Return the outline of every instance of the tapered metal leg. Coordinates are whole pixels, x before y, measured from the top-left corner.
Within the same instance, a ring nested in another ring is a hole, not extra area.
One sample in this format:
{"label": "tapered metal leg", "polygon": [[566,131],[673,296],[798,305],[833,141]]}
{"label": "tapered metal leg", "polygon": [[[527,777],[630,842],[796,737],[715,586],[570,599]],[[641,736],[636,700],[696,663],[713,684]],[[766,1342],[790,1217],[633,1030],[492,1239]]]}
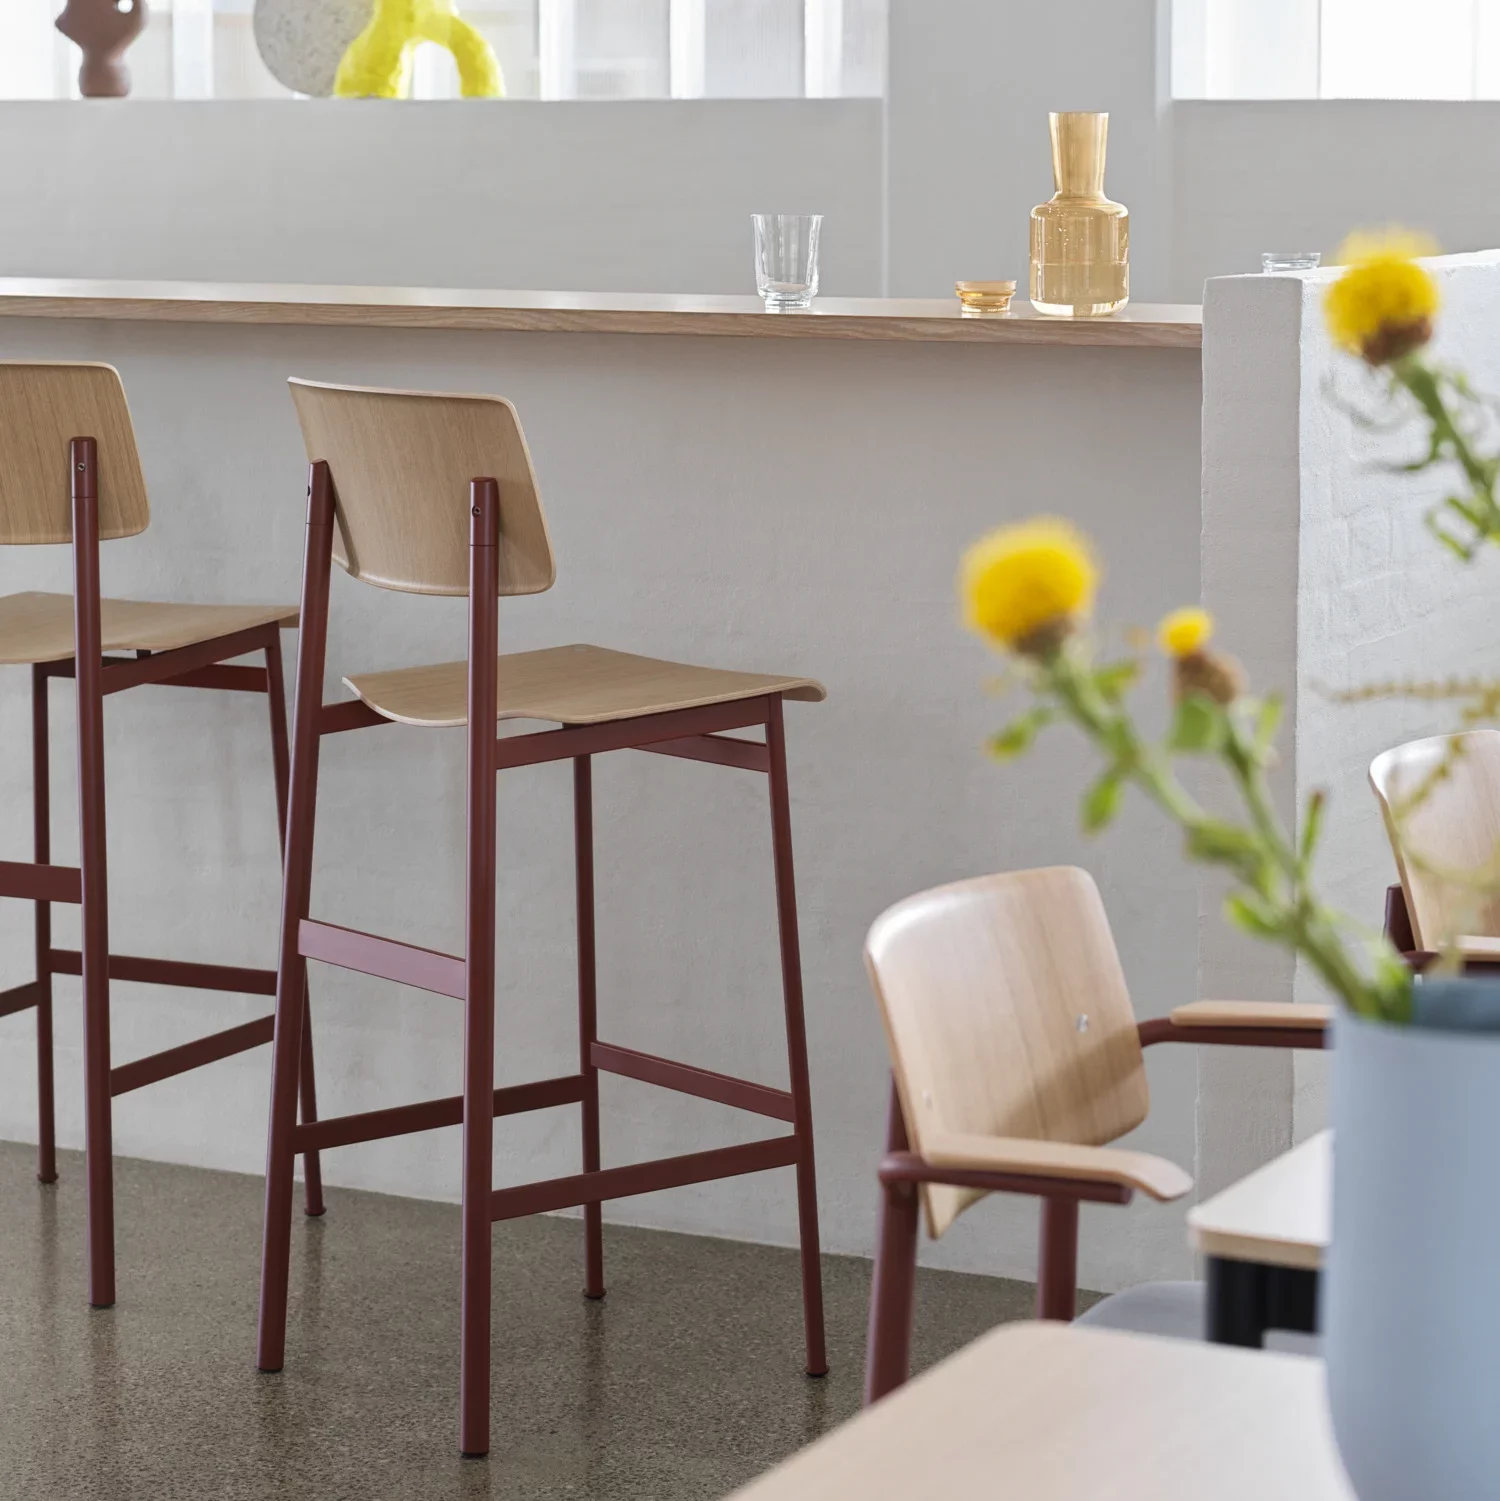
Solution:
{"label": "tapered metal leg", "polygon": [[312,466],[298,657],[295,717],[288,800],[267,1165],[257,1364],[262,1371],[279,1371],[284,1364],[297,1105],[306,1038],[306,962],[300,953],[299,926],[308,913],[314,837],[321,705],[326,645],[333,495],[327,464]]}
{"label": "tapered metal leg", "polygon": [[[591,1053],[597,1034],[597,1008],[591,757],[581,756],[574,759],[574,776],[580,1061],[585,1087],[582,1108],[582,1165],[585,1173],[600,1170],[601,1156],[598,1072]],[[602,1205],[595,1201],[584,1206],[586,1269],[584,1295],[593,1300],[605,1296],[602,1236]]]}
{"label": "tapered metal leg", "polygon": [[98,499],[97,446],[93,438],[75,438],[69,447],[72,478],[75,578],[74,582],[81,888],[81,964],[84,1020],[86,1173],[88,1190],[89,1298],[94,1307],[110,1307],[115,1301],[107,887],[100,591],[98,565]]}
{"label": "tapered metal leg", "polygon": [[[39,901],[35,904],[35,959],[38,994],[36,1011],[38,1079],[38,1180],[46,1184],[57,1181],[55,1141],[55,1080],[52,997],[52,980],[49,957],[51,949],[51,903]],[[34,834],[34,860],[40,864],[50,863],[50,787],[48,678],[40,664],[32,667]]]}
{"label": "tapered metal leg", "polygon": [[767,733],[773,848],[791,1093],[793,1098],[794,1129],[799,1143],[797,1174],[807,1373],[816,1377],[827,1373],[811,1100],[793,864],[782,703],[779,696],[770,699]]}
{"label": "tapered metal leg", "polygon": [[1079,1202],[1075,1199],[1050,1198],[1042,1200],[1037,1298],[1037,1315],[1039,1319],[1071,1322],[1076,1314]]}
{"label": "tapered metal leg", "polygon": [[[882,1184],[876,1257],[872,1284],[866,1362],[864,1402],[867,1407],[904,1383],[909,1374],[920,1200],[914,1184]],[[887,1152],[906,1151],[908,1142],[900,1101],[893,1080],[888,1119]]]}
{"label": "tapered metal leg", "polygon": [[471,554],[468,713],[468,798],[463,1156],[460,1393],[460,1449],[465,1456],[480,1457],[489,1451],[495,1016],[494,1011],[496,867],[496,665],[497,657],[498,487],[493,479],[476,479],[471,487]]}
{"label": "tapered metal leg", "polygon": [[[270,721],[281,852],[285,861],[290,772],[290,761],[281,646],[279,632],[265,650]],[[317,1120],[317,1111],[310,997],[304,993],[304,1017],[301,1056],[300,1092],[302,1124],[311,1124]],[[304,1201],[306,1215],[317,1217],[325,1212],[319,1153],[315,1150],[304,1153]]]}

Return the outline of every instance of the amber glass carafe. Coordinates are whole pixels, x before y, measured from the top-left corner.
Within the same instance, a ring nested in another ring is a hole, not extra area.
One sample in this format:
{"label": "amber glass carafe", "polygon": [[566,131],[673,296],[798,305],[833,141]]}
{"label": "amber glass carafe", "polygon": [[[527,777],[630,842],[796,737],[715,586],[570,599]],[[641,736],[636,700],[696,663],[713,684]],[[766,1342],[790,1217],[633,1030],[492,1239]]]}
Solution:
{"label": "amber glass carafe", "polygon": [[1050,114],[1055,197],[1032,210],[1030,294],[1034,307],[1042,313],[1065,317],[1103,317],[1124,307],[1129,299],[1129,218],[1127,208],[1106,198],[1103,192],[1108,122],[1108,113],[1068,112]]}

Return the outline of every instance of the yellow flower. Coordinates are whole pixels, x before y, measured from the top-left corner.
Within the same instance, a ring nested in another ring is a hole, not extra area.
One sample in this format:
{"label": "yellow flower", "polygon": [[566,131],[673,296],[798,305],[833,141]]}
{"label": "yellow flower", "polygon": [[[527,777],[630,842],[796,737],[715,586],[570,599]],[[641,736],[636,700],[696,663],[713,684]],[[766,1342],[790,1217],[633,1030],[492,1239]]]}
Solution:
{"label": "yellow flower", "polygon": [[970,629],[1006,648],[1036,652],[1055,647],[1091,608],[1100,572],[1087,538],[1067,521],[1044,517],[996,530],[972,545],[962,559],[959,583],[965,622]]}
{"label": "yellow flower", "polygon": [[1352,234],[1339,251],[1338,260],[1348,268],[1325,294],[1325,317],[1333,341],[1375,366],[1386,364],[1425,344],[1432,334],[1432,321],[1441,302],[1434,279],[1417,261],[1417,257],[1436,253],[1435,243],[1426,237],[1394,229],[1382,235]]}
{"label": "yellow flower", "polygon": [[1169,656],[1180,658],[1200,651],[1212,637],[1214,625],[1212,617],[1207,611],[1197,607],[1184,607],[1169,613],[1158,625],[1157,638],[1161,649]]}

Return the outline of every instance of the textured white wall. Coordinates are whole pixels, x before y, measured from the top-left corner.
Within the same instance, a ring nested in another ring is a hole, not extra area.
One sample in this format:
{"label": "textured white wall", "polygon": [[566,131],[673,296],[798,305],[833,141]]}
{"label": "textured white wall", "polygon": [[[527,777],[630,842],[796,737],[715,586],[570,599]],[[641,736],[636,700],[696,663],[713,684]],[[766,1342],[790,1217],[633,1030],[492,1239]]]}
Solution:
{"label": "textured white wall", "polygon": [[[1322,787],[1331,799],[1318,876],[1328,900],[1377,929],[1394,866],[1366,776],[1372,757],[1393,744],[1452,727],[1452,707],[1395,701],[1340,706],[1331,691],[1373,681],[1471,674],[1500,659],[1500,618],[1493,609],[1500,564],[1492,552],[1464,568],[1425,532],[1423,514],[1444,495],[1444,474],[1396,475],[1380,466],[1421,453],[1420,429],[1408,424],[1381,438],[1355,422],[1348,408],[1383,413],[1378,386],[1331,347],[1323,327],[1321,300],[1332,271],[1301,276],[1250,276],[1212,281],[1208,289],[1204,359],[1204,599],[1220,618],[1225,646],[1241,654],[1259,687],[1284,691],[1290,708],[1279,789],[1285,809]],[[1204,1051],[1199,1120],[1201,1188],[1209,1190],[1324,1122],[1323,1060],[1222,1055]],[[1482,391],[1500,391],[1500,363],[1494,332],[1500,317],[1500,252],[1444,258],[1435,263],[1444,299],[1436,357],[1462,366]],[[1269,950],[1229,933],[1206,896],[1203,959],[1204,992],[1320,1000],[1316,979]]]}
{"label": "textured white wall", "polygon": [[872,295],[881,292],[882,151],[879,100],[827,100],[412,104],[362,101],[0,103],[0,274],[666,292],[753,291],[749,214],[761,211],[824,212],[824,288],[831,295]]}
{"label": "textured white wall", "polygon": [[[828,683],[829,702],[788,712],[822,1207],[830,1249],[870,1252],[888,1064],[860,956],[867,924],[889,903],[927,885],[992,870],[1078,859],[1099,876],[1140,1011],[1155,1015],[1195,995],[1197,890],[1170,831],[1141,807],[1098,843],[1078,836],[1074,808],[1093,757],[1063,730],[1022,768],[996,768],[982,746],[1009,707],[984,692],[995,662],[957,628],[952,580],[961,547],[998,521],[1064,506],[1092,531],[1111,560],[1110,616],[1138,622],[1199,591],[1199,372],[1195,353],[736,340],[0,322],[0,355],[109,358],[122,368],[139,426],[156,519],[147,535],[105,549],[106,588],[143,597],[296,598],[304,465],[285,375],[508,393],[525,420],[560,557],[559,586],[502,611],[502,638],[511,649],[578,640],[729,666],[807,673]],[[764,784],[743,773],[624,753],[597,768],[602,1027],[606,1038],[774,1083],[784,1078]],[[122,947],[227,962],[270,963],[275,952],[276,857],[264,704],[155,688],[109,702],[112,917]],[[326,744],[314,910],[329,919],[456,951],[461,942],[463,735],[396,728],[340,737]],[[567,1071],[575,1050],[569,782],[566,767],[509,772],[501,781],[499,1072],[507,1082]],[[328,1114],[456,1092],[461,1074],[459,1009],[440,999],[324,969],[313,976],[322,1104]],[[121,1153],[260,1171],[270,1055],[263,1049],[119,1101],[116,1142]],[[460,656],[465,604],[384,593],[336,578],[329,693],[343,671]],[[611,1205],[619,1220],[789,1243],[795,1226],[791,1175],[782,1172]],[[610,1081],[607,1162],[742,1140],[757,1124],[700,1102]],[[1084,1282],[1109,1288],[1189,1266],[1180,1210],[1147,1205],[1086,1215]],[[458,1133],[449,1131],[328,1153],[329,1181],[450,1199],[458,1191]],[[261,1012],[262,1003],[120,985],[113,1005],[121,1060]],[[1035,1268],[1032,1206],[995,1200],[971,1214],[939,1248],[946,1264],[1028,1276]],[[577,1170],[577,1112],[558,1111],[498,1125],[498,1181]],[[29,840],[24,674],[0,674],[0,846],[21,852]],[[1188,1050],[1159,1050],[1149,1065],[1157,1100],[1141,1143],[1187,1165],[1193,1160],[1195,1072]],[[23,1016],[0,1022],[0,1135],[34,1136],[33,1024]],[[80,1141],[77,982],[59,980],[61,1136]],[[66,553],[12,549],[0,555],[0,589],[66,584]],[[73,846],[71,711],[56,689],[59,859]],[[30,914],[16,903],[0,906],[0,986],[27,973]]]}

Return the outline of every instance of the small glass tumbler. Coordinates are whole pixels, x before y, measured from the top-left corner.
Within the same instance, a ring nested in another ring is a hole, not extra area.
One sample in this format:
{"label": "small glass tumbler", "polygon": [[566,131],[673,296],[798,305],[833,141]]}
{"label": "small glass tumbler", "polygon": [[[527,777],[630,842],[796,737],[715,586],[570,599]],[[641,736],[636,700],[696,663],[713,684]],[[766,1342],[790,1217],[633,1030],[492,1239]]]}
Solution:
{"label": "small glass tumbler", "polygon": [[753,214],[757,289],[768,311],[807,309],[817,295],[819,287],[819,247],[823,215]]}
{"label": "small glass tumbler", "polygon": [[1316,251],[1290,251],[1286,252],[1266,252],[1262,254],[1262,271],[1267,274],[1285,271],[1315,269],[1320,265],[1321,253]]}

